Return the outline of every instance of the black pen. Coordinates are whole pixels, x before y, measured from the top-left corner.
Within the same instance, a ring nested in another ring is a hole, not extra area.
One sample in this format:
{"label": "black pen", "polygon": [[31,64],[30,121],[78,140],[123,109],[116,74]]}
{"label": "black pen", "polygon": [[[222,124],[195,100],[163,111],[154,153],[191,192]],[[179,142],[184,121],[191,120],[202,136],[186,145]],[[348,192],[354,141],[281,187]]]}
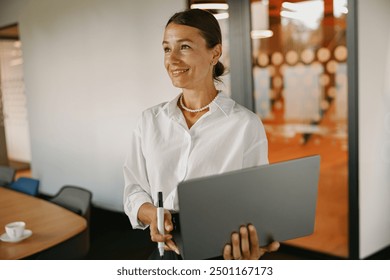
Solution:
{"label": "black pen", "polygon": [[[158,192],[158,198],[157,217],[157,222],[158,230],[161,235],[164,235],[164,217],[163,198],[163,194],[162,192]],[[158,248],[160,256],[161,257],[163,257],[164,253],[164,249],[165,243],[163,242],[158,242]]]}

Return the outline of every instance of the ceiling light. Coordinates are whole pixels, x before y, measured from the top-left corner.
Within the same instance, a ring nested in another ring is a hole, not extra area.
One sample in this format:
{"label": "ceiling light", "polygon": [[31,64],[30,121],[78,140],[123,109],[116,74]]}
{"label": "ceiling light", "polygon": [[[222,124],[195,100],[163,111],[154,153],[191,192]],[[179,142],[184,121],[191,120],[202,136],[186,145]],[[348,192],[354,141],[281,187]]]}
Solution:
{"label": "ceiling light", "polygon": [[193,4],[191,5],[191,9],[197,9],[214,10],[228,10],[228,4],[218,3],[201,3],[199,4]]}
{"label": "ceiling light", "polygon": [[314,0],[312,1],[308,1],[292,3],[288,2],[283,2],[282,7],[283,9],[280,14],[282,18],[287,18],[297,20],[299,21],[307,27],[311,29],[317,29],[320,21],[324,14],[324,5],[323,0]]}
{"label": "ceiling light", "polygon": [[252,30],[251,33],[251,38],[254,39],[259,39],[268,38],[273,36],[273,31],[269,30]]}
{"label": "ceiling light", "polygon": [[347,0],[333,0],[333,13],[335,17],[340,17],[344,15],[348,14],[347,4]]}
{"label": "ceiling light", "polygon": [[302,12],[307,13],[314,12],[323,11],[324,7],[324,5],[323,0],[313,0],[315,1],[311,1],[295,2],[296,3],[290,2],[283,2],[282,4],[282,8],[295,12]]}
{"label": "ceiling light", "polygon": [[229,13],[225,12],[227,13],[223,13],[213,14],[216,19],[219,20],[225,19],[229,18]]}

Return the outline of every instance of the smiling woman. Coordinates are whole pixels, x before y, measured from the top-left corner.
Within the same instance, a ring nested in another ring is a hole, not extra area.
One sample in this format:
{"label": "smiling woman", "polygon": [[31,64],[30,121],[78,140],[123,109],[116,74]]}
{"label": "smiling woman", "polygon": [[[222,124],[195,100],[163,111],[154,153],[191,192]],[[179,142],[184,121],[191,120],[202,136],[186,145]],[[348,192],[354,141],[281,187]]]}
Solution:
{"label": "smiling woman", "polygon": [[[183,94],[180,99],[180,104],[188,126],[191,127],[203,115],[207,112],[208,106],[217,97],[217,92],[214,84],[214,80],[219,81],[219,77],[224,73],[225,68],[219,60],[222,53],[222,39],[220,26],[214,16],[202,10],[195,9],[183,16],[183,13],[176,13],[168,22],[165,29],[163,42],[163,46],[165,54],[164,59],[164,63],[173,85],[183,89]],[[206,94],[193,94],[199,90],[206,92]],[[204,19],[202,21],[196,20],[197,16]]]}
{"label": "smiling woman", "polygon": [[[172,220],[173,212],[179,211],[179,206],[176,189],[179,182],[190,179],[259,165],[268,163],[267,141],[263,125],[255,114],[237,103],[215,87],[215,82],[224,72],[224,66],[219,61],[222,51],[221,31],[218,22],[212,14],[202,10],[194,9],[174,14],[166,25],[163,38],[164,60],[165,67],[173,85],[181,89],[182,93],[172,100],[145,110],[139,123],[134,132],[129,155],[124,167],[125,184],[124,199],[124,206],[133,228],[144,229],[149,226],[153,242],[165,242],[165,248],[168,252],[164,256],[169,259],[180,258],[178,249],[172,237],[173,224]],[[232,230],[231,243],[220,249],[225,259],[258,259],[267,251],[276,251],[280,244],[276,241],[265,248],[259,248],[256,230],[253,225],[245,225]],[[156,201],[158,192],[163,192],[165,210],[164,215],[164,232],[159,232],[157,225],[157,216]],[[150,258],[159,258],[158,250]]]}
{"label": "smiling woman", "polygon": [[[164,64],[174,86],[183,89],[183,94],[180,99],[180,106],[184,109],[183,113],[185,116],[188,126],[191,127],[201,116],[205,114],[209,104],[216,98],[217,94],[213,80],[217,75],[214,70],[222,51],[221,44],[218,43],[209,48],[210,43],[206,41],[205,37],[194,27],[175,23],[172,20],[165,29],[163,45],[164,51]],[[195,92],[200,91],[205,93],[200,95]],[[190,108],[199,108],[197,109],[188,109]],[[218,76],[221,74],[219,70]]]}

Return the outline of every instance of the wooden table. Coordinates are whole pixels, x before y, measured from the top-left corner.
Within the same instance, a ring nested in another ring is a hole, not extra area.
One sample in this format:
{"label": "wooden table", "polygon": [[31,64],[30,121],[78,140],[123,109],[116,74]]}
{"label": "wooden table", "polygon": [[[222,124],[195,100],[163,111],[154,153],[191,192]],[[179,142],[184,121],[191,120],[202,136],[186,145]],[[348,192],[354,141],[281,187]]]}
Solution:
{"label": "wooden table", "polygon": [[48,201],[1,187],[0,188],[0,234],[4,233],[6,224],[15,221],[24,221],[26,224],[26,229],[32,230],[32,236],[17,243],[11,243],[0,241],[0,259],[21,259],[27,257],[56,245],[76,235],[81,232],[86,228],[87,224],[86,220],[82,217],[70,211]]}

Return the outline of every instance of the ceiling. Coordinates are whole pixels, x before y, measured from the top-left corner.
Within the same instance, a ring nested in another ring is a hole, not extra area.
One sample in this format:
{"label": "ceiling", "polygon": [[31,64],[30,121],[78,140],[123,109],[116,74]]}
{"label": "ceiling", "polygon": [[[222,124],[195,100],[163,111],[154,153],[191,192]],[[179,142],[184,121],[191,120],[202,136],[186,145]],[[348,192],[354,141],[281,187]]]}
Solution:
{"label": "ceiling", "polygon": [[[1,28],[0,29],[0,39],[19,39],[19,33],[18,26],[19,25],[15,24],[13,25]],[[282,0],[268,0],[269,2],[269,13],[270,17],[274,16],[279,17],[280,15],[281,6],[284,1]],[[324,0],[325,6],[325,16],[332,13],[333,9],[333,0]],[[228,1],[224,0],[212,0],[214,1],[206,0],[190,0],[189,3],[205,3],[209,2],[220,3],[225,3]],[[289,0],[289,2],[301,2],[306,0]],[[251,2],[256,2],[261,0],[251,0]]]}
{"label": "ceiling", "polygon": [[[268,0],[269,6],[269,14],[271,17],[274,16],[279,17],[283,1],[284,2],[294,2],[292,3],[308,1],[310,0],[287,0],[289,1],[283,0]],[[189,2],[190,4],[199,3],[212,3],[210,2],[217,3],[226,3],[229,1],[225,0],[190,0]],[[333,0],[324,0],[325,8],[325,15],[332,12],[333,6]],[[259,2],[262,0],[249,0],[252,2]]]}

